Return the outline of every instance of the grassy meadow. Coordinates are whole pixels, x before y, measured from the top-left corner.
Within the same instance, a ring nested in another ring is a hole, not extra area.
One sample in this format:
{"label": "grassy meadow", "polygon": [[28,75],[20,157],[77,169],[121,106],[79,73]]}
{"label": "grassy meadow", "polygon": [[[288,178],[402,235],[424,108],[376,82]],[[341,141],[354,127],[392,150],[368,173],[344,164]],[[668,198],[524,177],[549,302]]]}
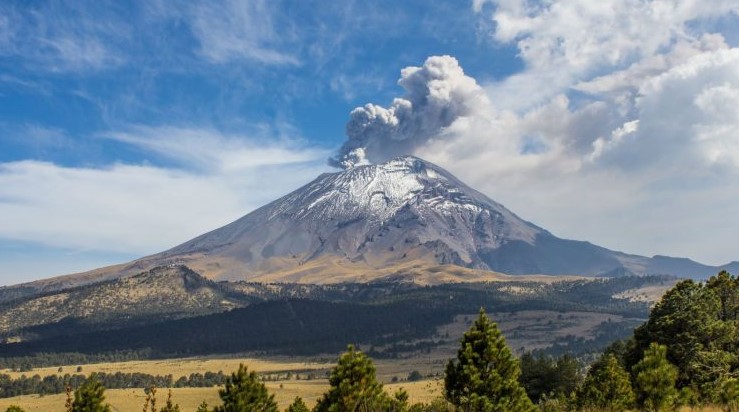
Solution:
{"label": "grassy meadow", "polygon": [[[53,375],[75,374],[79,365],[82,369],[80,373],[87,375],[98,372],[111,373],[142,373],[154,375],[173,375],[175,379],[194,373],[216,372],[221,371],[228,374],[238,369],[240,363],[247,365],[250,370],[281,380],[264,382],[282,409],[286,408],[296,396],[301,396],[309,406],[314,405],[318,399],[329,387],[326,375],[336,364],[335,356],[328,355],[324,358],[313,358],[277,357],[269,359],[225,357],[192,358],[71,365],[57,367],[37,368],[29,372],[0,371],[13,377],[38,375],[42,377]],[[442,370],[444,366],[436,359],[402,359],[398,360],[375,360],[378,379],[384,383],[387,391],[391,394],[401,387],[408,392],[411,402],[428,402],[441,394],[440,379],[430,379],[413,382],[402,381],[414,369],[425,375]],[[52,395],[30,395],[0,399],[0,411],[4,411],[9,405],[17,404],[27,411],[63,411],[66,394]],[[203,400],[212,406],[220,403],[217,387],[209,388],[172,388],[173,401],[178,404],[183,412],[195,410]],[[106,401],[111,404],[113,411],[140,411],[146,397],[143,388],[106,390]],[[157,405],[162,406],[166,401],[168,388],[159,388],[157,392]],[[309,372],[318,378],[311,380],[305,380]],[[392,383],[393,378],[399,378],[402,382]],[[286,379],[289,371],[291,378]]]}
{"label": "grassy meadow", "polygon": [[[328,380],[324,379],[318,379],[309,381],[292,379],[276,382],[265,382],[266,386],[275,397],[280,409],[286,409],[296,396],[302,397],[308,406],[312,407],[323,393],[329,388]],[[66,395],[62,394],[44,396],[34,395],[28,395],[11,398],[0,399],[0,410],[4,410],[11,405],[18,405],[28,412],[40,411],[63,411]],[[211,388],[172,388],[173,401],[178,404],[182,412],[195,411],[202,401],[206,401],[210,406],[221,404],[217,387]],[[394,392],[401,387],[409,393],[410,402],[428,402],[441,394],[441,381],[437,379],[412,382],[403,382],[384,385],[389,394]],[[144,404],[146,396],[143,389],[138,388],[130,389],[116,389],[106,390],[106,402],[110,403],[113,411],[140,411]],[[163,406],[166,401],[168,388],[160,388],[157,392],[157,407]]]}
{"label": "grassy meadow", "polygon": [[[15,378],[34,375],[45,376],[81,373],[88,376],[92,373],[143,373],[151,375],[172,375],[174,379],[194,373],[217,372],[222,371],[227,374],[237,370],[240,363],[268,378],[266,384],[283,409],[297,396],[301,396],[308,405],[313,405],[328,387],[327,376],[336,363],[337,353],[310,357],[261,357],[257,355],[234,356],[222,355],[188,358],[69,365],[35,368],[31,371],[21,372],[5,369],[0,372]],[[411,402],[428,402],[442,393],[439,379],[448,360],[456,354],[460,337],[470,326],[476,314],[455,316],[453,322],[439,327],[435,338],[440,343],[426,351],[416,351],[401,359],[374,359],[378,379],[391,393],[401,387],[408,391]],[[533,348],[549,346],[566,333],[592,339],[598,325],[610,320],[617,322],[623,320],[621,316],[590,312],[569,312],[564,314],[556,311],[536,310],[492,314],[514,348],[527,347]],[[9,405],[16,404],[28,411],[51,411],[64,409],[65,394],[55,395],[29,395],[12,398],[0,399],[0,412]],[[174,388],[173,398],[183,412],[194,411],[203,399],[210,405],[220,404],[217,388]],[[107,400],[116,411],[140,411],[145,398],[143,388],[106,390]],[[416,382],[403,381],[415,369],[428,379]],[[166,400],[167,388],[160,388],[157,394],[158,404],[163,405]],[[370,350],[368,346],[362,346],[362,350]],[[306,380],[312,374],[313,380]]]}
{"label": "grassy meadow", "polygon": [[[335,364],[335,360],[328,355],[325,359],[304,359],[291,357],[263,359],[253,358],[192,358],[62,366],[62,373],[76,373],[77,366],[82,366],[82,373],[88,375],[93,372],[113,373],[117,372],[130,373],[137,372],[156,375],[172,374],[175,378],[192,373],[216,372],[221,371],[228,373],[236,370],[241,362],[259,373],[279,377],[280,381],[269,381],[265,383],[270,392],[274,395],[279,407],[284,410],[296,396],[301,396],[310,408],[329,387],[326,374]],[[430,378],[415,382],[401,381],[413,370],[418,370],[425,375],[443,370],[443,366],[435,356],[425,359],[375,360],[378,379],[384,383],[387,392],[392,393],[401,387],[408,392],[410,403],[427,402],[442,395],[442,378]],[[66,394],[50,395],[29,395],[0,399],[0,411],[4,411],[9,405],[18,405],[28,412],[44,412],[63,411]],[[182,412],[195,411],[203,400],[212,406],[221,404],[217,387],[207,388],[172,388],[173,401],[179,405]],[[106,400],[116,412],[141,411],[146,397],[143,388],[105,390]],[[58,367],[48,367],[23,373],[4,370],[0,372],[18,376],[24,374],[46,376],[59,374]],[[166,403],[168,388],[159,388],[156,395],[158,408]],[[695,412],[720,412],[720,408],[702,408]],[[311,380],[304,379],[309,370],[320,378]],[[392,383],[393,378],[400,378],[400,382]],[[292,379],[285,379],[289,371]],[[683,407],[683,412],[691,410]]]}

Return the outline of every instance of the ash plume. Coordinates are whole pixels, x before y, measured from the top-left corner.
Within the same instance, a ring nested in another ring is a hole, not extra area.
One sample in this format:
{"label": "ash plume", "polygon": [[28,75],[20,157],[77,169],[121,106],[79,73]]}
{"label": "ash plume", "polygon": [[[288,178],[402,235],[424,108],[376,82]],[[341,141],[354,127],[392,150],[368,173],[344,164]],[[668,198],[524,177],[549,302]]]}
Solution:
{"label": "ash plume", "polygon": [[407,67],[402,70],[398,83],[405,91],[405,95],[394,99],[388,107],[384,107],[370,103],[354,109],[346,126],[347,141],[343,144],[336,156],[328,160],[330,165],[346,169],[362,164],[382,162],[396,156],[413,153],[414,149],[438,137],[443,130],[459,118],[471,115],[477,107],[489,105],[486,94],[473,78],[466,76],[455,57],[445,56],[430,56],[421,67]]}

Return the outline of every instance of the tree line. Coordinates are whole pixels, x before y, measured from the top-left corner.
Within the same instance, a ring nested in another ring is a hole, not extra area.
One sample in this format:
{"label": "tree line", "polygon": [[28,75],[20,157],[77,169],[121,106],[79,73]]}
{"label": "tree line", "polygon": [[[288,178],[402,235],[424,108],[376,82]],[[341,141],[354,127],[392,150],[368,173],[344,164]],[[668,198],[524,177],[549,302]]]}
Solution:
{"label": "tree line", "polygon": [[[96,378],[104,387],[109,389],[163,387],[212,387],[224,384],[228,376],[221,371],[217,372],[193,373],[188,376],[182,376],[175,380],[172,375],[153,375],[141,373],[95,373]],[[33,394],[43,395],[64,393],[68,386],[79,387],[89,378],[85,375],[81,374],[50,375],[43,377],[39,375],[27,376],[23,375],[14,379],[9,375],[0,373],[0,398],[5,398]]]}
{"label": "tree line", "polygon": [[[147,359],[256,351],[290,355],[312,355],[343,350],[345,342],[362,342],[391,349],[375,356],[389,357],[416,348],[393,344],[406,340],[415,341],[431,338],[438,326],[450,322],[456,315],[473,313],[481,306],[504,312],[528,310],[589,311],[622,315],[628,318],[645,318],[649,311],[646,303],[613,298],[613,294],[645,284],[672,281],[661,277],[627,277],[592,281],[564,281],[546,285],[533,282],[497,282],[424,286],[381,284],[308,287],[272,284],[276,292],[262,296],[261,290],[253,285],[227,285],[237,293],[253,297],[254,303],[227,312],[205,315],[198,312],[182,313],[183,319],[171,319],[155,312],[156,308],[144,304],[131,310],[141,312],[132,315],[137,321],[116,319],[98,314],[83,318],[67,317],[58,322],[31,326],[19,331],[4,331],[5,336],[22,336],[21,342],[0,344],[0,366],[20,368],[73,364],[110,360]],[[631,330],[617,336],[606,336],[599,343],[570,341],[563,350],[602,350],[608,339],[626,336]],[[512,286],[530,288],[532,294],[518,294],[507,291]]]}
{"label": "tree line", "polygon": [[[532,400],[537,401],[542,410],[553,411],[605,410],[614,412],[630,410],[665,411],[684,406],[692,408],[707,405],[717,405],[726,411],[739,411],[739,279],[723,271],[703,283],[687,280],[678,283],[664,295],[651,311],[648,320],[636,329],[629,339],[613,342],[590,367],[584,377],[580,378],[573,371],[572,362],[566,357],[555,359],[526,355],[521,360],[522,382]],[[566,376],[564,384],[557,376]]]}
{"label": "tree line", "polygon": [[[407,393],[401,389],[391,394],[377,380],[372,359],[351,345],[339,358],[329,377],[329,387],[312,410],[316,412],[371,412],[376,411],[409,412],[486,412],[583,411],[672,410],[680,406],[717,405],[730,412],[739,407],[739,280],[725,271],[703,283],[684,281],[672,288],[652,310],[646,323],[635,330],[632,337],[612,345],[581,375],[576,361],[566,355],[557,359],[527,355],[520,360],[514,356],[497,326],[482,309],[470,329],[462,336],[456,357],[448,361],[444,375],[443,396],[428,404],[409,404]],[[219,392],[222,403],[211,408],[203,402],[197,412],[278,411],[274,397],[254,371],[242,365],[228,377]],[[93,375],[75,391],[74,401],[68,394],[68,412],[92,411],[103,412],[111,410],[104,402],[103,385]],[[163,409],[156,409],[154,400],[148,398],[143,408],[152,412],[179,412],[179,406],[170,397]],[[302,399],[296,398],[286,411],[310,411]]]}

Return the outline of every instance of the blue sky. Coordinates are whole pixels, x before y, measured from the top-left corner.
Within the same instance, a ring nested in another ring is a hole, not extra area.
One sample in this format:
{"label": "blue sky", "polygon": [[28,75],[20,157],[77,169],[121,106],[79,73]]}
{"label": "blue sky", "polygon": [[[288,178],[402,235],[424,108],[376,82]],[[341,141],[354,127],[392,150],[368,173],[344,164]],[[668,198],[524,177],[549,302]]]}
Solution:
{"label": "blue sky", "polygon": [[703,5],[687,1],[586,0],[537,2],[526,0],[313,2],[315,1],[241,1],[53,2],[6,1],[0,4],[0,284],[15,283],[124,261],[163,250],[230,221],[330,170],[326,159],[379,161],[409,152],[438,163],[524,217],[560,235],[634,253],[684,256],[715,265],[739,258],[733,245],[739,228],[739,110],[739,7],[727,0]]}

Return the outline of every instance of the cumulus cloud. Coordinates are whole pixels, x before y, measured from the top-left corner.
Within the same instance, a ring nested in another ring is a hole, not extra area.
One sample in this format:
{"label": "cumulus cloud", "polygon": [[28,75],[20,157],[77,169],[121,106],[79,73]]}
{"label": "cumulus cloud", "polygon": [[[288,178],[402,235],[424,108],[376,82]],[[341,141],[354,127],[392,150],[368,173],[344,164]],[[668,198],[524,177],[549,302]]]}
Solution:
{"label": "cumulus cloud", "polygon": [[739,258],[729,246],[739,226],[726,223],[726,216],[739,215],[739,205],[730,194],[739,192],[739,49],[718,31],[711,31],[711,20],[718,17],[739,21],[739,6],[734,2],[651,1],[609,0],[598,2],[585,0],[541,2],[522,0],[473,1],[473,8],[494,23],[493,43],[516,45],[525,69],[509,77],[480,85],[450,56],[431,56],[423,66],[403,69],[399,82],[405,93],[386,107],[369,104],[352,111],[347,127],[347,139],[332,164],[348,168],[359,162],[378,162],[400,154],[415,154],[438,163],[530,219],[565,237],[590,240],[616,249],[645,254],[664,253],[692,257],[716,264]]}
{"label": "cumulus cloud", "polygon": [[659,139],[670,139],[669,143],[678,150],[697,157],[688,163],[697,166],[707,164],[712,166],[723,165],[730,167],[733,172],[739,169],[739,84],[739,47],[703,53],[652,78],[645,82],[636,101],[636,105],[642,122],[642,139],[662,133]]}
{"label": "cumulus cloud", "polygon": [[739,8],[734,1],[697,2],[684,0],[664,1],[618,0],[589,1],[585,0],[542,2],[534,0],[489,0],[474,4],[481,11],[483,3],[491,3],[494,8],[490,16],[496,25],[494,41],[515,44],[527,69],[500,82],[489,85],[491,94],[496,95],[498,104],[514,109],[526,109],[539,104],[582,80],[613,72],[631,65],[663,55],[665,50],[676,50],[696,41],[695,29],[690,24],[737,12]]}

